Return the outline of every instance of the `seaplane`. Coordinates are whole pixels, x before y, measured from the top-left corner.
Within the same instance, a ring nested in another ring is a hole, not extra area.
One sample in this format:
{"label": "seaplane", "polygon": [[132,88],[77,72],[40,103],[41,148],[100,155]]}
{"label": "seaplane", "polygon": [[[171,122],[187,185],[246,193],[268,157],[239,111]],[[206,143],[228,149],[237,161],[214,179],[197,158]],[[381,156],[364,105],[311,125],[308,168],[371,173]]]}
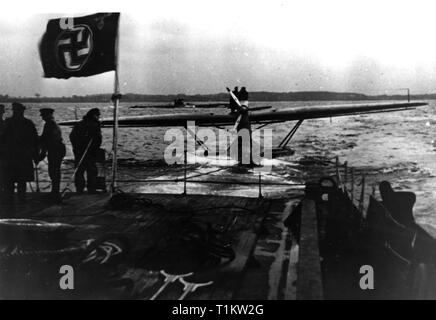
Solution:
{"label": "seaplane", "polygon": [[[259,107],[249,108],[243,105],[228,87],[226,88],[228,92],[237,105],[236,111],[225,114],[206,112],[152,115],[132,116],[120,117],[117,121],[118,127],[183,127],[191,135],[193,135],[198,145],[205,147],[205,143],[197,138],[194,133],[189,131],[186,123],[194,121],[196,126],[201,127],[212,127],[220,129],[226,129],[226,127],[233,126],[235,131],[242,117],[248,117],[249,126],[256,126],[253,130],[258,130],[268,125],[294,121],[294,125],[281,141],[278,146],[274,147],[272,151],[273,157],[284,153],[288,154],[293,151],[287,147],[289,143],[302,124],[304,120],[322,118],[327,118],[377,113],[400,111],[409,110],[428,105],[428,103],[420,101],[414,102],[391,102],[361,103],[330,105],[304,106],[296,106],[289,108],[279,108],[281,109]],[[114,127],[115,119],[105,118],[101,120],[101,127]],[[73,120],[60,122],[59,124],[65,126],[72,126],[80,120]]]}

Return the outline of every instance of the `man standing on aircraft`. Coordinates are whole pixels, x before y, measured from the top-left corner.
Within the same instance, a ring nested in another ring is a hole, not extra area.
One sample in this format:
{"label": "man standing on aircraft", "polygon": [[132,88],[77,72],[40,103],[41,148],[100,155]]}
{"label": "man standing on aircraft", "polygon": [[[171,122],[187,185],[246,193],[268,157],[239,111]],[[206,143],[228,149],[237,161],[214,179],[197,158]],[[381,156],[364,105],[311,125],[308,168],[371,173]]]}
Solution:
{"label": "man standing on aircraft", "polygon": [[[248,106],[248,94],[244,87],[239,91],[239,95],[237,97],[227,86],[226,90],[230,93],[230,98],[235,104],[235,112],[239,113],[235,125],[238,136],[237,139],[237,155],[233,153],[233,156],[237,156],[238,164],[240,166],[253,166],[254,164],[252,157],[252,134],[250,118]],[[242,102],[241,97],[247,100]]]}
{"label": "man standing on aircraft", "polygon": [[55,201],[60,201],[60,193],[61,167],[62,161],[66,153],[66,149],[62,139],[62,133],[53,116],[54,110],[50,108],[44,108],[40,110],[40,114],[45,123],[43,132],[39,139],[40,145],[40,153],[37,160],[42,161],[47,155],[48,163],[48,170],[52,185],[50,198]]}
{"label": "man standing on aircraft", "polygon": [[248,107],[241,102],[241,107],[237,106],[240,115],[240,119],[238,123],[236,128],[238,135],[238,165],[242,166],[244,165],[249,166],[253,166],[252,153],[252,132],[250,119],[249,115],[249,111]]}
{"label": "man standing on aircraft", "polygon": [[3,158],[4,164],[6,201],[12,203],[16,182],[17,186],[18,197],[21,202],[25,202],[26,192],[26,182],[34,181],[34,173],[33,160],[36,159],[38,147],[38,135],[34,123],[30,120],[24,117],[25,106],[20,103],[14,102],[12,106],[13,115],[5,121],[3,137],[4,154]]}
{"label": "man standing on aircraft", "polygon": [[239,104],[231,97],[235,105],[235,112],[239,113],[238,121],[236,127],[238,135],[238,165],[246,165],[251,166],[253,165],[252,154],[252,136],[251,124],[249,115],[248,102],[248,93],[245,87],[242,87],[240,91],[235,95],[239,102]]}
{"label": "man standing on aircraft", "polygon": [[83,193],[85,186],[85,181],[84,174],[86,171],[87,179],[87,191],[90,193],[95,193],[97,186],[97,176],[98,172],[96,163],[102,140],[101,126],[99,120],[100,116],[100,112],[98,108],[93,108],[83,118],[83,120],[77,123],[74,127],[70,135],[70,140],[72,144],[76,167],[75,182],[76,192],[79,194]]}
{"label": "man standing on aircraft", "polygon": [[248,96],[249,98],[248,92],[247,92],[245,87],[242,87],[240,91],[239,90],[239,95],[237,96],[242,106],[244,106],[248,107]]}

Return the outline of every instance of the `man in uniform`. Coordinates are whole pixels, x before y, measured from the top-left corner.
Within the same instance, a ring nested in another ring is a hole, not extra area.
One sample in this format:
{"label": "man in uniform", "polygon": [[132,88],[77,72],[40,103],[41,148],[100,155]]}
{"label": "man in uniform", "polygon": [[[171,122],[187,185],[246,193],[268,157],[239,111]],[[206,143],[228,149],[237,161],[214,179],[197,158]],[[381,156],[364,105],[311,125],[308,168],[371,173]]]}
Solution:
{"label": "man in uniform", "polygon": [[238,135],[238,166],[253,166],[254,164],[252,157],[252,132],[248,106],[244,105],[239,106],[241,107],[237,106],[239,114],[239,121],[236,128]]}
{"label": "man in uniform", "polygon": [[66,149],[62,139],[62,133],[53,116],[54,110],[50,108],[44,108],[40,110],[40,115],[45,123],[42,134],[39,138],[40,153],[37,162],[42,161],[46,156],[48,160],[48,170],[52,185],[50,198],[55,201],[60,201],[60,191],[61,169],[62,162],[66,153]]}
{"label": "man in uniform", "polygon": [[79,194],[83,193],[85,186],[85,181],[84,174],[86,171],[87,179],[87,189],[88,193],[95,193],[97,186],[97,176],[98,172],[96,164],[102,141],[101,127],[99,119],[100,117],[100,112],[98,108],[93,108],[82,118],[84,119],[75,125],[70,135],[70,140],[72,144],[76,167],[75,182],[76,192]]}
{"label": "man in uniform", "polygon": [[24,117],[25,106],[15,101],[12,105],[13,116],[5,120],[3,136],[4,155],[3,156],[5,179],[5,185],[6,201],[13,203],[15,184],[17,184],[17,189],[18,197],[21,202],[25,202],[26,192],[26,182],[34,181],[34,173],[33,160],[37,159],[38,149],[38,135],[34,123],[30,120]]}
{"label": "man in uniform", "polygon": [[248,107],[248,99],[249,95],[245,87],[242,87],[238,94],[238,98],[241,105],[241,106],[245,106]]}

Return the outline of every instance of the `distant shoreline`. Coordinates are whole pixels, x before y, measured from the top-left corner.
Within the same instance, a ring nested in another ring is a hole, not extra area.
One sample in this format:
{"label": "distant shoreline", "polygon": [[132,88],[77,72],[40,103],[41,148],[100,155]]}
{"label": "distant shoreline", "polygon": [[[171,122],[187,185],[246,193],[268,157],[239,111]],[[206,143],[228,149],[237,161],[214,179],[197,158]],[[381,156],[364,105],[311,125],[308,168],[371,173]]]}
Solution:
{"label": "distant shoreline", "polygon": [[[349,101],[382,100],[407,100],[407,95],[367,95],[358,93],[315,91],[304,91],[300,92],[250,92],[250,101],[268,101],[272,102],[276,101]],[[172,103],[176,99],[180,98],[187,102],[228,102],[229,98],[228,93],[187,95],[186,94],[166,95],[159,95],[137,94],[128,93],[122,96],[121,102],[145,102]],[[0,95],[0,101],[4,103],[9,103],[14,101],[27,102],[66,102],[76,103],[85,102],[103,102],[108,103],[111,99],[111,94],[97,94],[95,95],[89,95],[81,96],[75,95],[68,97],[46,97],[42,96],[28,97],[12,97],[8,95]],[[436,99],[436,94],[419,94],[410,96],[411,100],[427,100]]]}

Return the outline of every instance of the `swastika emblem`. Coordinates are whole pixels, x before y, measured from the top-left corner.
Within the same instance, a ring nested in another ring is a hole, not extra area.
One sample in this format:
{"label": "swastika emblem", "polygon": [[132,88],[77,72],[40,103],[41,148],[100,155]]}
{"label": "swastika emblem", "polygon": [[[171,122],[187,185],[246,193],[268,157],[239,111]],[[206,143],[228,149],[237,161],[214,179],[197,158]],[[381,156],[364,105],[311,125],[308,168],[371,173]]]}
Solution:
{"label": "swastika emblem", "polygon": [[61,68],[67,71],[79,71],[86,63],[93,49],[93,37],[91,29],[86,25],[77,25],[72,28],[62,31],[57,40],[55,46],[57,62]]}

